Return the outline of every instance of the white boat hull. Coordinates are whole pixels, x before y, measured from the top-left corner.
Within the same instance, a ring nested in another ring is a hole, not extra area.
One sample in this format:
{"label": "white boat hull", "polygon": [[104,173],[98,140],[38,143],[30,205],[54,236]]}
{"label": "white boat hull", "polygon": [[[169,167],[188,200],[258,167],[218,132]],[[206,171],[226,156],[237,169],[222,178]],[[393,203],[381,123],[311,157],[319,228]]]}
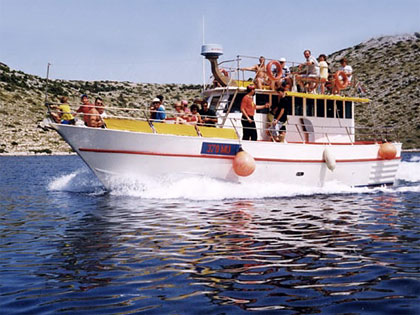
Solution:
{"label": "white boat hull", "polygon": [[[75,126],[53,124],[54,129],[64,138],[92,170],[107,189],[111,189],[116,178],[143,176],[158,176],[172,174],[186,174],[207,176],[224,180],[240,182],[283,183],[310,186],[321,186],[330,181],[337,181],[349,186],[393,185],[399,164],[401,153],[401,143],[394,143],[398,153],[394,159],[385,160],[378,157],[379,144],[328,144],[282,143],[260,141],[256,142],[209,138],[170,135],[90,128]],[[255,172],[247,177],[236,176],[232,166],[235,151],[239,146],[253,156],[256,162]],[[335,161],[335,168],[330,171],[324,158],[324,151],[328,147],[329,160]]]}

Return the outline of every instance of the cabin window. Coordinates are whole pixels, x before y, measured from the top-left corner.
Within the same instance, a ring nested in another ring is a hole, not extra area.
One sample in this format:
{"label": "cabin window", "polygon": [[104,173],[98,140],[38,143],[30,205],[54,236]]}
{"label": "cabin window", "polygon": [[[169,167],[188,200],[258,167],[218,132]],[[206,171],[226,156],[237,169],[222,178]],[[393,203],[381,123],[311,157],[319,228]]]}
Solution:
{"label": "cabin window", "polygon": [[306,101],[306,116],[312,117],[313,115],[314,117],[314,114],[315,100],[313,99],[307,98]]}
{"label": "cabin window", "polygon": [[[278,101],[278,97],[276,97],[277,101],[284,105],[286,114],[292,116],[290,115],[294,115],[293,114],[292,97],[291,96],[288,96],[284,97],[279,100]],[[273,95],[273,103],[274,105],[274,100],[275,98]]]}
{"label": "cabin window", "polygon": [[343,106],[343,102],[341,101],[337,101],[336,104],[336,108],[337,114],[336,112],[337,118],[343,118],[343,111],[344,107]]}
{"label": "cabin window", "polygon": [[303,98],[299,97],[295,97],[295,113],[293,113],[297,116],[303,116]]}
{"label": "cabin window", "polygon": [[348,101],[346,101],[345,104],[345,118],[347,119],[351,119],[352,117],[352,102]]}
{"label": "cabin window", "polygon": [[323,100],[317,100],[316,107],[316,116],[319,117],[325,117],[325,101]]}
{"label": "cabin window", "polygon": [[218,101],[219,103],[220,96],[213,96],[211,100],[211,102],[209,108],[213,110],[214,111],[216,111],[216,107],[218,106]]}
{"label": "cabin window", "polygon": [[[266,105],[264,104],[269,103],[269,95],[267,94],[256,94],[256,105]],[[268,108],[265,108],[257,110],[257,113],[268,113],[269,109]]]}
{"label": "cabin window", "polygon": [[[236,96],[230,111],[231,113],[240,112],[240,108],[243,97],[247,94],[242,93],[238,93]],[[234,95],[235,94],[231,94],[229,97],[228,103],[224,109],[224,113],[226,113],[233,99]]]}
{"label": "cabin window", "polygon": [[330,118],[334,118],[335,114],[334,116],[334,101],[332,100],[327,100],[327,117]]}

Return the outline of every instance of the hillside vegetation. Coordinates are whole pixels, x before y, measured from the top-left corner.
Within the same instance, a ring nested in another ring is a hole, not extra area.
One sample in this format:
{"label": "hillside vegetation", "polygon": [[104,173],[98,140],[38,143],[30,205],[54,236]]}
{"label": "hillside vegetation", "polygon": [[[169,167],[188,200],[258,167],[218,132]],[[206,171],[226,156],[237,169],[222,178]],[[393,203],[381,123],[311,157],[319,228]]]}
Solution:
{"label": "hillside vegetation", "polygon": [[[339,58],[346,57],[354,70],[355,77],[365,90],[364,96],[374,100],[369,104],[359,104],[356,108],[356,124],[366,126],[395,126],[398,133],[398,140],[402,141],[404,149],[420,148],[420,89],[418,83],[420,71],[420,33],[375,38],[331,54],[327,57],[332,71],[337,70]],[[0,62],[0,128],[1,132],[0,153],[46,153],[71,152],[70,147],[53,131],[44,131],[36,126],[46,116],[45,95],[46,79],[11,69],[6,65]],[[57,102],[61,95],[68,95],[70,103],[76,108],[80,102],[79,98],[82,93],[90,94],[91,98],[98,96],[102,97],[106,105],[111,106],[145,108],[156,95],[160,94],[164,95],[167,106],[182,99],[192,100],[200,96],[201,85],[156,84],[104,81],[80,81],[50,80],[48,87],[49,101]]]}

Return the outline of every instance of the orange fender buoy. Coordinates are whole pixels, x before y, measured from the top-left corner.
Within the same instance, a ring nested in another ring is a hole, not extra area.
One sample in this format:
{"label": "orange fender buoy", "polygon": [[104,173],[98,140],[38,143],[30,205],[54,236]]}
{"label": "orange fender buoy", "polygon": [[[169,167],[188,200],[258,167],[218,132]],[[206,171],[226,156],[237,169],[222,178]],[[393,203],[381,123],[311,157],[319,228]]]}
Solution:
{"label": "orange fender buoy", "polygon": [[395,158],[397,154],[397,150],[395,146],[392,143],[386,142],[380,145],[378,152],[379,157],[380,157],[383,159],[391,159]]}
{"label": "orange fender buoy", "polygon": [[233,168],[235,172],[238,176],[242,176],[245,177],[251,175],[254,171],[256,167],[255,161],[253,157],[248,153],[242,150],[236,154],[234,159],[233,160]]}
{"label": "orange fender buoy", "polygon": [[348,84],[348,78],[345,72],[343,71],[337,71],[334,75],[335,83],[336,87],[341,90],[342,89],[346,88]]}
{"label": "orange fender buoy", "polygon": [[[271,81],[279,81],[282,76],[282,67],[280,63],[276,60],[272,60],[267,64],[266,69],[267,74]],[[275,78],[274,76],[271,69],[273,65],[276,67],[277,71],[277,75]]]}

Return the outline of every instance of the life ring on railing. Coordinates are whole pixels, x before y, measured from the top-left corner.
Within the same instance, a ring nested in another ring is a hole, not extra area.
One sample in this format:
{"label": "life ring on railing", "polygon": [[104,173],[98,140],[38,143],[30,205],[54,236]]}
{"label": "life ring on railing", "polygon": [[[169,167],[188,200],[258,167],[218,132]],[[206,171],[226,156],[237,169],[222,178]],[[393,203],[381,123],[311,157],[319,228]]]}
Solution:
{"label": "life ring on railing", "polygon": [[[276,60],[271,60],[267,65],[266,67],[266,71],[268,76],[270,80],[275,81],[277,81],[281,79],[282,75],[282,67],[280,63]],[[276,67],[277,72],[277,76],[274,76],[271,69],[273,65]]]}
{"label": "life ring on railing", "polygon": [[334,75],[335,82],[335,86],[340,90],[341,90],[347,87],[349,82],[347,75],[344,71],[340,70],[342,71],[337,71]]}
{"label": "life ring on railing", "polygon": [[229,74],[227,70],[222,68],[220,68],[220,71],[224,76],[229,77]]}

